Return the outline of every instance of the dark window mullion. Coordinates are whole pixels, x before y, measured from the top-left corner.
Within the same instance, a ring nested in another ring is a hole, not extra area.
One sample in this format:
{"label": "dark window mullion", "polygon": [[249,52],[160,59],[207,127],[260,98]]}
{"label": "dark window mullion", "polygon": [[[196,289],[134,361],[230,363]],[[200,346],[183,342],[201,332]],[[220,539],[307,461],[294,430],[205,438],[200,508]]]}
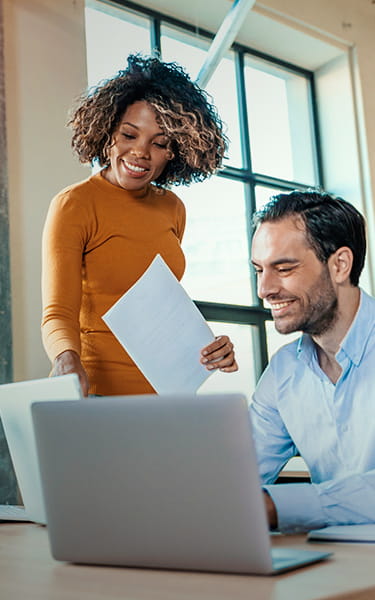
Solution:
{"label": "dark window mullion", "polygon": [[150,37],[151,51],[152,55],[161,55],[161,39],[160,32],[161,28],[160,23],[160,19],[152,18],[151,22],[150,33]]}
{"label": "dark window mullion", "polygon": [[299,189],[304,190],[311,188],[311,184],[301,183],[303,182],[283,179],[260,173],[251,173],[249,170],[241,169],[237,167],[225,166],[217,175],[224,178],[253,184],[254,186],[259,185],[288,191],[289,190]]}
{"label": "dark window mullion", "polygon": [[251,283],[252,297],[249,302],[256,305],[260,311],[261,317],[256,324],[256,328],[252,328],[253,365],[256,379],[258,379],[266,366],[268,361],[268,354],[265,321],[264,310],[262,300],[256,295],[257,283],[255,274],[250,264],[252,236],[252,219],[256,208],[255,183],[252,177],[251,142],[247,106],[245,77],[244,68],[245,70],[244,52],[239,50],[236,54],[236,75],[239,117],[243,165],[248,178],[247,184],[244,181],[244,189],[246,213],[246,223],[249,263],[249,275]]}
{"label": "dark window mullion", "polygon": [[236,52],[235,57],[236,80],[238,103],[239,124],[240,128],[242,158],[245,171],[251,173],[251,160],[250,147],[249,130],[247,109],[246,96],[246,89],[244,75],[244,58],[242,52]]}
{"label": "dark window mullion", "polygon": [[323,164],[321,150],[321,142],[319,122],[317,102],[315,83],[313,74],[309,79],[309,93],[310,109],[311,121],[313,128],[313,135],[312,137],[314,145],[313,150],[316,173],[318,183],[324,190],[324,185]]}
{"label": "dark window mullion", "polygon": [[261,174],[255,173],[251,176],[256,185],[262,185],[268,187],[270,187],[287,191],[297,189],[305,190],[311,188],[311,184],[302,183],[297,181],[287,180]]}
{"label": "dark window mullion", "polygon": [[195,301],[195,303],[204,316],[210,320],[221,322],[230,322],[239,324],[254,325],[258,326],[266,320],[272,320],[271,311],[261,306],[249,306],[202,301]]}

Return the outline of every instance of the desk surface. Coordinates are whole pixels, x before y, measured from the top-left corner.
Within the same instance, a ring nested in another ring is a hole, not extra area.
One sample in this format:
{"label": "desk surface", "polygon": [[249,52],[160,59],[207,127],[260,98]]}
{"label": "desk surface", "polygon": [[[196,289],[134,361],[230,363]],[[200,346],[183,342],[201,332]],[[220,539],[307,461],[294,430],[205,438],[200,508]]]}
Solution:
{"label": "desk surface", "polygon": [[104,600],[120,599],[125,600],[247,600],[314,600],[320,599],[367,600],[375,599],[375,544],[359,544],[307,543],[304,536],[273,536],[273,545],[278,546],[299,546],[334,551],[334,556],[327,561],[313,565],[285,574],[273,577],[232,575],[174,571],[164,571],[71,565],[54,561],[50,554],[46,529],[38,525],[18,523],[11,524],[2,522],[0,526],[0,598],[16,600]]}

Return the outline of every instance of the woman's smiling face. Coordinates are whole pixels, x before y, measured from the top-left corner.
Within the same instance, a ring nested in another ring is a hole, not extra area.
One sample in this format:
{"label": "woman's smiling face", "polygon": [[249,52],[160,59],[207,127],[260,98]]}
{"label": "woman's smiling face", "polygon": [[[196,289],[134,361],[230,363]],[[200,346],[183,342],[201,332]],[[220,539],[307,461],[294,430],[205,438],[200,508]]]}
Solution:
{"label": "woman's smiling face", "polygon": [[173,156],[169,148],[170,141],[157,122],[154,110],[146,101],[138,101],[128,107],[122,116],[119,124],[113,135],[109,153],[110,163],[109,167],[103,170],[104,177],[114,185],[132,191],[138,190],[159,177]]}

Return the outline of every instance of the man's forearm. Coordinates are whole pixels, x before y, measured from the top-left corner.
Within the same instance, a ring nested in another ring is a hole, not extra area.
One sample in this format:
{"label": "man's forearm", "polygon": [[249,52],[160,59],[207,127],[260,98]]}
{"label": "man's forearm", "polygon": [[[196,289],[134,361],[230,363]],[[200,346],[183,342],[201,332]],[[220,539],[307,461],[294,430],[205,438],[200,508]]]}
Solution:
{"label": "man's forearm", "polygon": [[268,523],[271,529],[276,529],[277,527],[277,513],[275,505],[271,497],[267,492],[268,491],[263,490],[264,499],[266,508],[266,512],[268,521]]}

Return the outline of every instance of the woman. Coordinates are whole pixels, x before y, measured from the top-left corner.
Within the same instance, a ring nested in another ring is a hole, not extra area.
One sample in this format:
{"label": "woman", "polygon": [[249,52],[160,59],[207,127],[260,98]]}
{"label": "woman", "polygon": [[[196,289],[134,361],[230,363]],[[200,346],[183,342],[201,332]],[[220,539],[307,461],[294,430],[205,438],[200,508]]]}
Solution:
{"label": "woman", "polygon": [[[173,63],[164,63],[158,59],[130,55],[127,69],[82,96],[68,123],[73,130],[72,145],[82,163],[98,162],[102,170],[84,181],[66,188],[54,198],[49,209],[43,235],[43,274],[42,278],[43,308],[42,332],[44,345],[53,365],[51,374],[60,375],[75,372],[79,375],[83,393],[101,395],[154,393],[153,389],[106,326],[101,317],[117,299],[136,282],[159,252],[177,278],[181,279],[186,264],[180,245],[185,227],[185,208],[178,196],[161,186],[184,184],[205,179],[220,166],[226,146],[220,119],[202,91],[188,77],[182,68]],[[217,368],[228,372],[237,370],[232,344],[227,336],[222,336],[202,350],[201,362],[209,369]]]}

